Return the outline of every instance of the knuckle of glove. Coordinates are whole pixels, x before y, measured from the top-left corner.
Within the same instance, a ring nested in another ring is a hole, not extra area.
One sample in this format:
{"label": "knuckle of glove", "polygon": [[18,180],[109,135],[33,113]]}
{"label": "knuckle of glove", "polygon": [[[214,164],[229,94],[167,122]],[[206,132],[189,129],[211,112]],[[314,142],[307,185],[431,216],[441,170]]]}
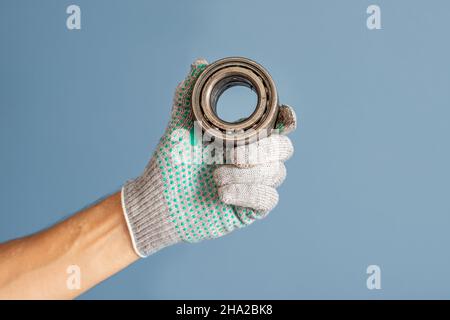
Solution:
{"label": "knuckle of glove", "polygon": [[224,165],[217,167],[213,173],[213,177],[216,184],[218,186],[233,184],[260,184],[274,187],[278,187],[283,182],[286,177],[286,168],[283,162],[271,162],[244,168],[231,165]]}
{"label": "knuckle of glove", "polygon": [[257,211],[267,212],[273,209],[277,205],[279,196],[277,191],[272,187],[264,185],[254,185],[232,184],[219,187],[218,192],[220,200],[224,203],[241,207],[245,207],[253,209]]}
{"label": "knuckle of glove", "polygon": [[233,164],[243,167],[265,163],[288,160],[292,156],[294,149],[291,140],[286,136],[277,134],[273,134],[249,145],[245,145],[237,147],[233,155]]}

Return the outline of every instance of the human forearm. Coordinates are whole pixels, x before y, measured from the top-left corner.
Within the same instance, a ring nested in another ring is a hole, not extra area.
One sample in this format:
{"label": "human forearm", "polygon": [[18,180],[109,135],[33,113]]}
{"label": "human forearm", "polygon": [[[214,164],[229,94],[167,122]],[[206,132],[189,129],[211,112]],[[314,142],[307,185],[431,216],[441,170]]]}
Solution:
{"label": "human forearm", "polygon": [[[48,299],[68,299],[73,298],[132,263],[139,258],[133,249],[122,210],[119,192],[99,203],[74,215],[68,219],[46,230],[30,236],[5,243],[0,245],[0,299],[11,298]],[[81,282],[81,288],[77,290],[69,289],[66,283],[68,277],[67,268],[73,264],[80,268]]]}

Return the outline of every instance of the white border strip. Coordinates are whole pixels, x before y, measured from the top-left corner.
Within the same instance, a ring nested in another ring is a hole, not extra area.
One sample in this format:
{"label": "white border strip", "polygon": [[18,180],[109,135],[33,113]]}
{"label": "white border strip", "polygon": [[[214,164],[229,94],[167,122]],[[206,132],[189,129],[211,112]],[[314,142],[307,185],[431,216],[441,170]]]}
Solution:
{"label": "white border strip", "polygon": [[122,187],[121,192],[121,203],[123,212],[127,225],[128,230],[131,238],[133,247],[138,256],[142,257],[140,258],[144,258],[147,256],[142,255],[137,248],[131,225],[127,214],[125,206],[124,193],[124,187]]}

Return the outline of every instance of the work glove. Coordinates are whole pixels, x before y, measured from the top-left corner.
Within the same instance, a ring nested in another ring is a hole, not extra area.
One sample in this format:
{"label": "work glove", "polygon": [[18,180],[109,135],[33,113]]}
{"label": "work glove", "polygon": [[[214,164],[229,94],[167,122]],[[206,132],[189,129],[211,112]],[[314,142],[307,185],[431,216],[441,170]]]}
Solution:
{"label": "work glove", "polygon": [[293,146],[286,134],[296,128],[295,112],[289,106],[281,106],[275,127],[277,131],[247,146],[238,146],[226,157],[231,163],[223,164],[211,163],[203,160],[201,156],[208,148],[197,138],[190,98],[195,81],[208,64],[205,60],[196,60],[192,65],[189,74],[178,86],[175,93],[170,121],[150,161],[141,176],[126,183],[122,189],[122,206],[135,251],[140,257],[145,257],[165,247],[182,241],[191,243],[222,236],[264,217],[274,208],[278,201],[278,194],[275,188],[281,184],[286,176],[286,169],[283,163],[293,154]]}

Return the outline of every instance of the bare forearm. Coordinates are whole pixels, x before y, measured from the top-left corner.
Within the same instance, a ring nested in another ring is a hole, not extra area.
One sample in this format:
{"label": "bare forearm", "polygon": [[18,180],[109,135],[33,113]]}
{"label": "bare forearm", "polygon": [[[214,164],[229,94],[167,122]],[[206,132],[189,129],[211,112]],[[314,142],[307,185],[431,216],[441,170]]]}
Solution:
{"label": "bare forearm", "polygon": [[[134,262],[138,257],[133,249],[121,206],[120,193],[116,193],[99,203],[46,230],[31,236],[11,241],[0,245],[0,299],[68,299],[73,298]],[[74,266],[80,270],[81,287],[77,289],[67,285],[68,275],[67,271],[70,266]]]}

